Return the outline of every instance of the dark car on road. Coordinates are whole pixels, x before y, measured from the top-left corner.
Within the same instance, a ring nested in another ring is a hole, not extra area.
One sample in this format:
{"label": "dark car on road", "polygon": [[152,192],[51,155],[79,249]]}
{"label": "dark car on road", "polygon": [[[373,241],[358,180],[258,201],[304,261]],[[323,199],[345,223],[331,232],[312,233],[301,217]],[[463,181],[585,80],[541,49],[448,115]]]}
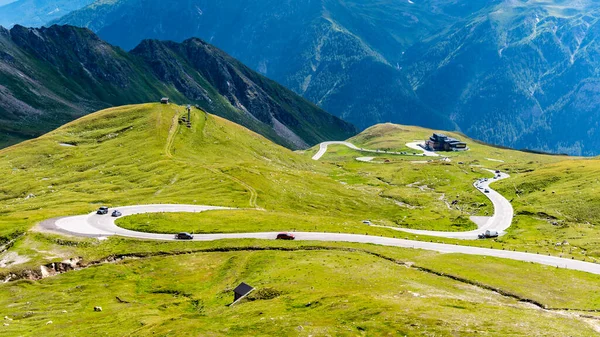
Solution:
{"label": "dark car on road", "polygon": [[180,240],[191,240],[195,237],[193,235],[186,232],[182,232],[175,235],[175,239]]}
{"label": "dark car on road", "polygon": [[499,236],[498,232],[496,231],[490,230],[486,230],[486,231],[478,235],[479,240],[480,239],[495,238]]}
{"label": "dark car on road", "polygon": [[108,207],[103,207],[105,206],[101,207],[97,210],[96,214],[103,215],[108,214]]}
{"label": "dark car on road", "polygon": [[277,235],[276,239],[279,240],[294,240],[295,238],[296,237],[292,234],[288,233],[281,233]]}
{"label": "dark car on road", "polygon": [[122,216],[122,213],[120,211],[116,210],[112,212],[111,216],[114,217],[118,217]]}

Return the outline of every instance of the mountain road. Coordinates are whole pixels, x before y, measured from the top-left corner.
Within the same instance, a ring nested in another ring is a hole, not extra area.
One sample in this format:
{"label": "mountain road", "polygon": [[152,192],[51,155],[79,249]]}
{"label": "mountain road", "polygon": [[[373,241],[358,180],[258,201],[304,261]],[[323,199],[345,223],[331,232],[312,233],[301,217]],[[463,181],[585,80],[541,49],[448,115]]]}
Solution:
{"label": "mountain road", "polygon": [[[295,238],[302,241],[343,242],[360,243],[407,248],[421,249],[443,253],[458,253],[463,254],[494,257],[536,263],[597,274],[600,274],[600,264],[529,253],[447,244],[354,234],[310,232],[294,232]],[[123,216],[147,213],[180,212],[200,212],[218,210],[232,210],[229,208],[194,205],[146,205],[130,206],[109,209],[109,214],[105,215],[99,215],[95,213],[47,220],[40,224],[43,229],[72,235],[88,237],[99,237],[118,236],[146,240],[176,241],[174,234],[159,234],[139,232],[128,230],[118,227],[115,223],[116,218],[110,216],[111,211],[117,209],[122,212]],[[259,232],[257,233],[204,234],[195,234],[193,241],[210,241],[226,239],[259,239],[274,240],[279,232]]]}

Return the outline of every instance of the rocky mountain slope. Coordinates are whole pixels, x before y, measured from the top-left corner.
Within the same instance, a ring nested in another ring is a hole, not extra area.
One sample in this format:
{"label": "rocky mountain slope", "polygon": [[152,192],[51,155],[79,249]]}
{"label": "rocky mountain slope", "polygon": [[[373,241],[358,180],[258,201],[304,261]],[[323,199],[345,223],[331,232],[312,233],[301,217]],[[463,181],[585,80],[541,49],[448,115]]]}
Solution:
{"label": "rocky mountain slope", "polygon": [[95,1],[93,0],[19,0],[15,1],[0,1],[0,25],[6,27],[11,27],[17,24],[30,27],[40,27],[73,11],[84,7]]}
{"label": "rocky mountain slope", "polygon": [[419,97],[435,110],[450,116],[467,134],[478,135],[490,142],[516,147],[523,147],[581,155],[595,155],[600,153],[600,141],[596,135],[598,126],[600,102],[598,95],[599,84],[598,71],[600,49],[596,41],[600,27],[600,4],[589,1],[565,2],[556,1],[548,2],[535,1],[521,2],[506,1],[493,7],[484,15],[474,17],[410,49],[402,62]]}
{"label": "rocky mountain slope", "polygon": [[0,88],[3,98],[0,102],[0,129],[3,135],[0,143],[8,144],[39,135],[87,113],[109,106],[154,101],[166,95],[177,102],[196,104],[210,112],[227,118],[250,128],[283,145],[293,148],[303,148],[327,139],[343,139],[355,133],[354,127],[329,114],[281,86],[254,72],[221,51],[197,39],[190,39],[180,44],[171,42],[145,41],[130,53],[109,45],[87,29],[64,26],[36,29],[15,26],[12,30],[0,29]]}
{"label": "rocky mountain slope", "polygon": [[99,2],[66,16],[57,22],[87,27],[98,33],[102,38],[125,49],[131,49],[145,37],[181,41],[193,36],[209,41],[256,70],[281,83],[332,113],[363,128],[378,122],[393,120],[408,124],[426,124],[442,128],[455,128],[449,119],[439,115],[425,106],[415,94],[398,64],[404,50],[424,36],[429,35],[454,21],[458,13],[471,13],[480,5],[462,4],[446,5],[447,1],[429,0],[416,6],[406,1],[341,1],[337,0],[284,2],[271,0],[254,1],[242,0],[217,1],[197,0],[173,3],[166,6],[160,0],[120,0]]}
{"label": "rocky mountain slope", "polygon": [[591,0],[569,1],[515,1],[511,0],[461,1],[424,0],[402,1],[331,0],[286,2],[237,0],[229,1],[190,0],[166,5],[157,0],[117,0],[99,2],[65,16],[59,22],[88,27],[110,42],[129,49],[145,38],[150,37],[180,41],[193,35],[208,40],[260,72],[278,81],[334,114],[354,123],[361,128],[387,121],[443,128],[455,128],[484,141],[509,146],[575,154],[595,155],[600,153],[600,144],[596,140],[596,69],[600,67],[594,42],[600,4]]}

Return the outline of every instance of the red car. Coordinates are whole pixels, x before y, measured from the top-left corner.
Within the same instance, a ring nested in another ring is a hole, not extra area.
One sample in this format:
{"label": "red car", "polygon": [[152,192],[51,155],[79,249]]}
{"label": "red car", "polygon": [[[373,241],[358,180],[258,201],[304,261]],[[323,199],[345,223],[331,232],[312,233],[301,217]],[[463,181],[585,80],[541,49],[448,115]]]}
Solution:
{"label": "red car", "polygon": [[295,238],[296,237],[292,234],[288,233],[281,233],[277,235],[276,239],[279,240],[294,240]]}

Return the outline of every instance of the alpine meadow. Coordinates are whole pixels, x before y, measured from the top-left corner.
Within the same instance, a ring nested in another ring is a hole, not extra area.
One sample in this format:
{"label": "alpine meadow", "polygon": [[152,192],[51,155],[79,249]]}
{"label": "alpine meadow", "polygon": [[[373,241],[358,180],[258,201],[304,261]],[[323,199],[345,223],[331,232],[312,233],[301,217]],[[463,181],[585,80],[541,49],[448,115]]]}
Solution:
{"label": "alpine meadow", "polygon": [[600,164],[597,125],[597,21],[600,5],[593,1],[307,0],[289,1],[121,0],[75,1],[51,0],[0,1],[0,191],[0,336],[597,336],[600,332]]}

